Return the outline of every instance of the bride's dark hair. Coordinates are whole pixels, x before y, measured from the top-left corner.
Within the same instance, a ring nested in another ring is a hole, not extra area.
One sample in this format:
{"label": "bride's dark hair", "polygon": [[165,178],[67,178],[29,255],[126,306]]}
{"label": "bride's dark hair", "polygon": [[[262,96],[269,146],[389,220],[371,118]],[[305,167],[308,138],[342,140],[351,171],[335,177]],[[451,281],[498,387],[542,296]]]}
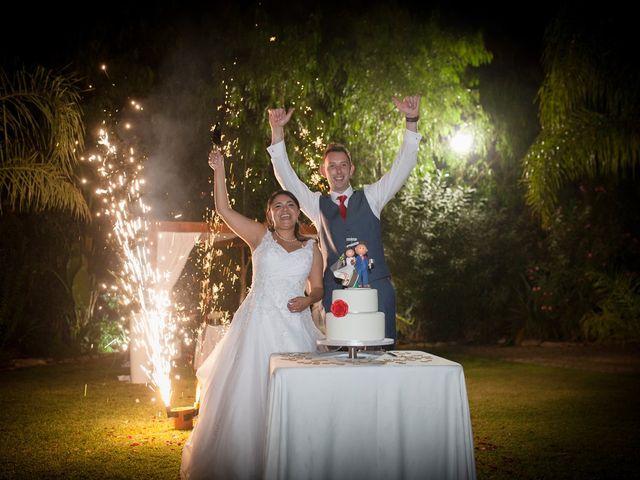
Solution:
{"label": "bride's dark hair", "polygon": [[[273,224],[269,214],[269,211],[276,197],[280,195],[285,195],[289,197],[296,205],[300,211],[300,205],[298,200],[293,193],[287,190],[277,190],[271,194],[267,201],[266,210],[266,221],[268,230],[272,232],[275,230],[275,225]],[[303,242],[309,239],[300,233],[300,227],[299,218],[294,227],[294,234],[297,240]]]}

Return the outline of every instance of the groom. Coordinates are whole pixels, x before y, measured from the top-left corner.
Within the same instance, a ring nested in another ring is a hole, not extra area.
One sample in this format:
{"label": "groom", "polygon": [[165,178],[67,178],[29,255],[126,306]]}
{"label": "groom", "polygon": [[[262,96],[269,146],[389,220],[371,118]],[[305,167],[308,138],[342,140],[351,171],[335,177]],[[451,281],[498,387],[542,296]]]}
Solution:
{"label": "groom", "polygon": [[284,142],[284,127],[293,115],[293,110],[269,109],[269,121],[272,133],[272,144],[267,149],[270,155],[276,177],[282,188],[290,191],[298,198],[302,210],[312,221],[317,229],[324,261],[324,293],[323,304],[325,312],[330,310],[333,290],[341,287],[328,267],[335,263],[348,245],[365,242],[368,248],[368,256],[375,260],[375,266],[369,273],[369,283],[372,288],[377,289],[379,308],[385,315],[385,337],[396,339],[395,317],[396,313],[396,300],[390,272],[384,257],[380,217],[382,209],[402,187],[416,164],[421,135],[417,133],[420,96],[411,96],[400,100],[393,96],[392,100],[398,111],[404,115],[406,124],[402,146],[390,170],[376,182],[365,186],[360,190],[354,190],[349,182],[356,168],[345,145],[329,144],[325,151],[319,172],[327,179],[330,188],[329,195],[313,192],[298,178],[289,161]]}

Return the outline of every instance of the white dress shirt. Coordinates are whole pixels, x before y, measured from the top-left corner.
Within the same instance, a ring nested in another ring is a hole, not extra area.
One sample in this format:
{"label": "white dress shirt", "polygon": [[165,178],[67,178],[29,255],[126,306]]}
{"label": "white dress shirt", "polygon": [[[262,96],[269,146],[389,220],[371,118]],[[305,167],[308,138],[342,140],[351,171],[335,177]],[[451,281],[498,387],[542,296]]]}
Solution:
{"label": "white dress shirt", "polygon": [[[415,132],[405,129],[404,138],[400,150],[389,171],[382,176],[379,180],[372,184],[364,185],[363,190],[368,203],[375,216],[379,218],[383,208],[394,196],[404,184],[417,162],[418,147],[422,136]],[[300,203],[301,209],[319,230],[321,224],[321,217],[319,200],[322,192],[312,192],[306,184],[300,180],[291,165],[287,154],[284,140],[266,148],[270,155],[276,177],[281,186],[295,195]],[[348,206],[349,197],[353,194],[353,189],[350,185],[344,192],[340,193],[330,191],[330,196],[335,203],[339,204],[337,197],[343,194],[347,196],[344,204]]]}

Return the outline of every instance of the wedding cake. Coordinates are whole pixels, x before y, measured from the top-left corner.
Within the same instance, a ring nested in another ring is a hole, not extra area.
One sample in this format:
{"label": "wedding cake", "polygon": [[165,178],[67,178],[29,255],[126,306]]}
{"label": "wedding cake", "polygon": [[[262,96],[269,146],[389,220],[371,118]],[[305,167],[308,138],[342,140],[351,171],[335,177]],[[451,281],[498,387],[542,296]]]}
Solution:
{"label": "wedding cake", "polygon": [[384,313],[378,311],[378,297],[376,289],[368,288],[345,288],[332,291],[332,300],[331,311],[326,313],[325,319],[327,340],[354,341],[363,341],[382,340],[385,336],[385,320]]}

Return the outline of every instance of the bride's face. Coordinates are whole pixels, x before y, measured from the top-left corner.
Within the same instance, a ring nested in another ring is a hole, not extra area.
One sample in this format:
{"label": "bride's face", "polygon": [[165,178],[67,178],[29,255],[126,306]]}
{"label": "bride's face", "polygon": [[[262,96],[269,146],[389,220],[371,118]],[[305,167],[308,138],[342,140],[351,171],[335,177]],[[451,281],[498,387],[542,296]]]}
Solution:
{"label": "bride's face", "polygon": [[295,202],[288,195],[280,194],[274,198],[269,209],[269,214],[274,226],[279,229],[293,229],[299,218],[300,211]]}

